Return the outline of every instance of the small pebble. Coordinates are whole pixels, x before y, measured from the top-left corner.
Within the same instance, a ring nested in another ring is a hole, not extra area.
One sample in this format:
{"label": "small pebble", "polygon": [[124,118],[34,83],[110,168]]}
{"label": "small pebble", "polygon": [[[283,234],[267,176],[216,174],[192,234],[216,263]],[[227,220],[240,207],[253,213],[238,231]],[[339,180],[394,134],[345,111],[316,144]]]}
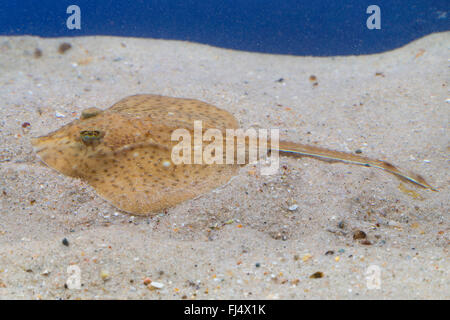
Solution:
{"label": "small pebble", "polygon": [[388,225],[394,227],[400,228],[401,226],[401,224],[395,221],[391,220],[390,220],[385,223]]}
{"label": "small pebble", "polygon": [[69,240],[68,242],[67,238],[63,238],[62,243],[63,245],[68,246],[69,246]]}
{"label": "small pebble", "polygon": [[151,287],[155,289],[162,289],[164,286],[165,285],[159,282],[152,281],[150,284],[150,288]]}
{"label": "small pebble", "polygon": [[315,75],[311,75],[309,78],[310,81],[312,82],[313,86],[318,86],[318,84],[317,77]]}
{"label": "small pebble", "polygon": [[72,47],[70,43],[65,42],[65,43],[60,44],[59,49],[58,47],[58,52],[61,54],[63,54]]}
{"label": "small pebble", "polygon": [[319,271],[317,272],[316,272],[309,277],[309,278],[314,279],[316,279],[323,278],[324,274],[323,272]]}
{"label": "small pebble", "polygon": [[100,276],[104,282],[105,281],[106,281],[110,279],[110,275],[108,271],[107,270],[103,270],[100,272]]}
{"label": "small pebble", "polygon": [[353,237],[354,240],[363,239],[365,239],[367,237],[366,233],[360,230],[358,230],[354,232]]}
{"label": "small pebble", "polygon": [[42,57],[42,50],[38,48],[36,48],[34,52],[34,56],[35,58],[39,58]]}
{"label": "small pebble", "polygon": [[50,273],[50,271],[46,270],[45,269],[42,273],[43,276],[48,276]]}
{"label": "small pebble", "polygon": [[302,261],[305,262],[311,259],[312,257],[312,255],[308,253],[306,254],[302,257]]}
{"label": "small pebble", "polygon": [[295,205],[292,205],[289,207],[288,208],[289,211],[293,211],[297,210],[298,206],[299,205],[293,204]]}

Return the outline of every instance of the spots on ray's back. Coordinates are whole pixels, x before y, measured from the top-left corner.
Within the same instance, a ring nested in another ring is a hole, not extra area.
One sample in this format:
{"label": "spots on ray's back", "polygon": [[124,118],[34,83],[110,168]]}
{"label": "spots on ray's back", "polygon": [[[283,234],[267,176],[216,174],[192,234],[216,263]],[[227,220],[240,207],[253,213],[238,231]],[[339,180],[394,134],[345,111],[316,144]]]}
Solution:
{"label": "spots on ray's back", "polygon": [[222,129],[231,128],[238,128],[237,122],[233,115],[225,111],[214,106],[198,100],[146,95],[147,99],[140,95],[126,98],[115,104],[111,109],[130,115],[134,117],[142,115],[152,119],[162,119],[176,123],[184,123],[189,128],[193,126],[193,120],[202,120],[207,127]]}
{"label": "spots on ray's back", "polygon": [[194,120],[202,120],[205,128],[218,128],[225,132],[226,128],[239,128],[236,119],[229,113],[216,107],[197,100],[173,98],[153,95],[137,95],[123,99],[108,109],[102,111],[96,108],[90,108],[83,112],[81,118],[44,137],[37,138],[32,141],[37,153],[46,164],[64,174],[81,178],[93,186],[98,194],[122,210],[137,214],[148,214],[171,206],[209,191],[226,183],[236,172],[238,166],[230,165],[176,165],[171,162],[171,148],[174,142],[170,141],[171,133],[176,129],[183,128],[193,130]]}
{"label": "spots on ray's back", "polygon": [[[148,214],[169,207],[207,192],[224,184],[236,173],[238,167],[234,165],[176,165],[170,162],[172,142],[170,138],[173,131],[182,128],[192,132],[194,127],[194,120],[202,120],[204,132],[207,128],[217,128],[225,135],[225,129],[238,129],[238,123],[230,113],[201,101],[150,95],[136,95],[124,99],[102,112],[95,108],[86,109],[80,118],[45,136],[31,140],[36,152],[47,165],[66,175],[80,178],[90,183],[101,196],[122,210],[137,214]],[[319,157],[381,168],[426,188],[434,190],[421,176],[411,173],[405,173],[386,162],[312,146],[280,141],[280,152]]]}

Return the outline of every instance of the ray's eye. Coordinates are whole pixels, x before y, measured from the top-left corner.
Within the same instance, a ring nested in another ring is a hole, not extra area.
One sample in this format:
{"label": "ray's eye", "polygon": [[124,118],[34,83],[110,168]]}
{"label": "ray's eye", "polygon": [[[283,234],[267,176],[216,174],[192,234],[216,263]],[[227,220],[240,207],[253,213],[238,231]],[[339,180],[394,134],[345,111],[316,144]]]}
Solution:
{"label": "ray's eye", "polygon": [[96,142],[100,141],[100,140],[103,136],[104,135],[103,132],[96,130],[85,130],[80,132],[80,137],[84,144],[89,145],[91,145],[95,143]]}

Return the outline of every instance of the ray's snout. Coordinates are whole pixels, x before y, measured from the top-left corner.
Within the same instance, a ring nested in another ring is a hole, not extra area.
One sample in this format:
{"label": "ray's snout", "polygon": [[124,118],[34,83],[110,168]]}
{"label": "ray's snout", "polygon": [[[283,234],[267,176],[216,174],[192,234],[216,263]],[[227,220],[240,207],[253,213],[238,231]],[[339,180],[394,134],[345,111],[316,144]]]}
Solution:
{"label": "ray's snout", "polygon": [[51,133],[51,134],[34,138],[31,139],[31,143],[35,152],[39,155],[41,156],[40,152],[41,153],[47,150],[49,150],[56,147],[57,146],[61,145],[63,143],[64,137],[60,137],[55,133]]}
{"label": "ray's snout", "polygon": [[31,139],[31,143],[33,147],[35,153],[39,154],[40,152],[45,150],[47,147],[45,141],[46,136],[41,136],[43,137],[39,137],[33,138]]}
{"label": "ray's snout", "polygon": [[71,140],[70,136],[56,132],[47,135],[31,139],[31,143],[35,152],[44,163],[50,167],[60,172],[69,176],[77,176],[78,174],[77,170],[78,160],[75,156],[77,151],[77,143]]}

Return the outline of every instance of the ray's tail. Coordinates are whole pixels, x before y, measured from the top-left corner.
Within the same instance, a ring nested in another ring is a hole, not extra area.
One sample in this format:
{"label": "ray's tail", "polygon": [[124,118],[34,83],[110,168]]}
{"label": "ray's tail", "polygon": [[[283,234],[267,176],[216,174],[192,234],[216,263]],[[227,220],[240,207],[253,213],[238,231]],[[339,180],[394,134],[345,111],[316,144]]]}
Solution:
{"label": "ray's tail", "polygon": [[417,174],[408,171],[402,170],[389,163],[388,162],[369,158],[353,154],[331,150],[324,148],[301,144],[284,141],[280,141],[278,151],[282,153],[291,155],[308,156],[327,161],[338,161],[346,163],[354,164],[382,169],[399,177],[402,179],[409,181],[420,186],[435,191],[439,191],[426,182],[424,178]]}

